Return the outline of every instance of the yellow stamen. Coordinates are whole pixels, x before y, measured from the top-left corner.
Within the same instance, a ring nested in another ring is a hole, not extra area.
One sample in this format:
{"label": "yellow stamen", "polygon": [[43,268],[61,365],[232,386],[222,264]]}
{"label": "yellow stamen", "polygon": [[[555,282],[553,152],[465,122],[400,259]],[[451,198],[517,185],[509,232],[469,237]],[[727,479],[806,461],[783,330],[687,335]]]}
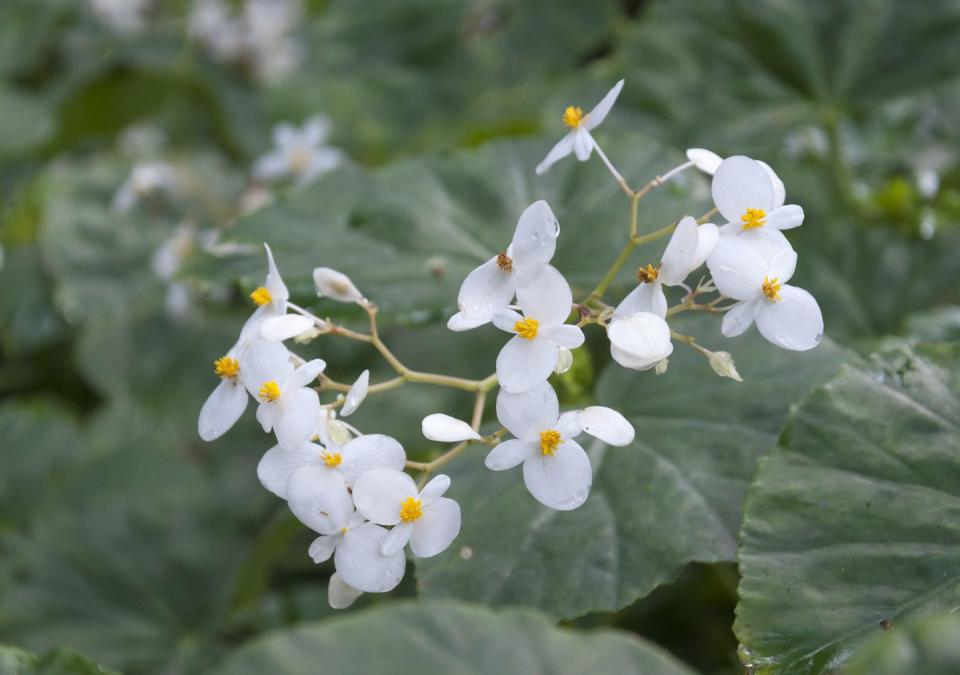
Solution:
{"label": "yellow stamen", "polygon": [[507,255],[505,251],[501,251],[497,257],[497,264],[500,270],[507,273],[512,273],[512,259]]}
{"label": "yellow stamen", "polygon": [[403,522],[413,522],[419,519],[422,515],[422,507],[420,498],[408,497],[401,505],[400,517]]}
{"label": "yellow stamen", "polygon": [[346,534],[348,530],[348,528],[347,527],[343,527],[339,530],[341,534]]}
{"label": "yellow stamen", "polygon": [[237,359],[229,356],[224,356],[214,361],[214,371],[216,375],[225,378],[235,378],[239,372],[239,363]]}
{"label": "yellow stamen", "polygon": [[765,276],[762,288],[764,294],[772,303],[780,300],[779,290],[781,290],[782,284],[778,282],[778,278],[771,279]]}
{"label": "yellow stamen", "polygon": [[561,442],[562,438],[560,433],[555,430],[546,430],[541,432],[540,437],[540,448],[543,456],[553,456]]}
{"label": "yellow stamen", "polygon": [[296,175],[304,173],[310,166],[312,158],[312,153],[308,150],[304,148],[295,148],[287,154],[287,159],[290,172]]}
{"label": "yellow stamen", "polygon": [[320,455],[326,466],[330,468],[334,468],[338,466],[342,463],[342,455],[336,452],[330,453],[323,451]]}
{"label": "yellow stamen", "polygon": [[539,327],[538,321],[531,317],[527,317],[515,322],[514,329],[520,337],[528,340],[532,340],[537,336]]}
{"label": "yellow stamen", "polygon": [[652,266],[652,264],[648,264],[646,267],[640,267],[637,272],[637,278],[642,283],[651,283],[657,279],[659,274],[659,269]]}
{"label": "yellow stamen", "polygon": [[766,212],[761,209],[756,209],[748,208],[745,213],[741,216],[742,226],[743,230],[759,228],[765,225]]}
{"label": "yellow stamen", "polygon": [[254,290],[250,295],[251,298],[257,305],[262,306],[272,302],[272,296],[267,288],[261,286]]}
{"label": "yellow stamen", "polygon": [[260,389],[259,392],[261,399],[265,402],[274,402],[279,399],[281,392],[279,387],[276,381],[271,380],[263,384]]}
{"label": "yellow stamen", "polygon": [[586,117],[583,112],[582,108],[573,106],[567,106],[563,115],[563,123],[570,128],[577,128],[583,123]]}

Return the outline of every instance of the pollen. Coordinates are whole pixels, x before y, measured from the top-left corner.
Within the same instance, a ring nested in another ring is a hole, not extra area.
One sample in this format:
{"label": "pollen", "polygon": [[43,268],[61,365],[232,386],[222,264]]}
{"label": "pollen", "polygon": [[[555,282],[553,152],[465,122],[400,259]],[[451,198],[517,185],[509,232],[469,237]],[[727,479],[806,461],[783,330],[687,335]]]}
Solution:
{"label": "pollen", "polygon": [[321,458],[327,467],[332,468],[339,466],[342,462],[342,455],[336,452],[330,453],[325,451],[320,454]]}
{"label": "pollen", "polygon": [[272,302],[272,296],[267,288],[261,286],[254,290],[250,295],[251,298],[257,305],[262,306]]}
{"label": "pollen", "polygon": [[778,282],[778,278],[771,279],[765,276],[762,288],[763,294],[772,302],[776,302],[781,299],[779,293],[783,284]]}
{"label": "pollen", "polygon": [[281,394],[279,386],[276,381],[272,380],[264,383],[261,387],[259,391],[260,398],[265,402],[274,402],[278,400]]}
{"label": "pollen", "polygon": [[527,317],[515,322],[514,329],[521,338],[529,340],[533,339],[538,335],[539,325],[537,320],[531,317]]}
{"label": "pollen", "polygon": [[741,216],[742,226],[742,230],[755,229],[764,226],[766,223],[766,212],[762,209],[756,209],[748,208],[745,213]]}
{"label": "pollen", "polygon": [[637,271],[637,278],[640,283],[651,283],[657,279],[659,275],[659,269],[652,266],[652,264],[649,264],[645,267],[640,267]]}
{"label": "pollen", "polygon": [[565,109],[563,116],[563,123],[567,126],[574,129],[579,127],[586,118],[581,107],[569,106]]}
{"label": "pollen", "polygon": [[414,522],[422,516],[422,506],[420,498],[409,497],[401,503],[400,515],[402,522]]}
{"label": "pollen", "polygon": [[500,251],[497,257],[497,264],[500,270],[506,273],[511,273],[513,270],[513,262],[511,258],[507,255],[505,251]]}
{"label": "pollen", "polygon": [[238,375],[240,366],[238,359],[228,356],[224,356],[214,361],[214,371],[217,376],[224,378],[234,378]]}
{"label": "pollen", "polygon": [[562,438],[560,433],[555,430],[546,430],[541,432],[540,437],[540,447],[542,455],[547,456],[553,456],[561,442]]}

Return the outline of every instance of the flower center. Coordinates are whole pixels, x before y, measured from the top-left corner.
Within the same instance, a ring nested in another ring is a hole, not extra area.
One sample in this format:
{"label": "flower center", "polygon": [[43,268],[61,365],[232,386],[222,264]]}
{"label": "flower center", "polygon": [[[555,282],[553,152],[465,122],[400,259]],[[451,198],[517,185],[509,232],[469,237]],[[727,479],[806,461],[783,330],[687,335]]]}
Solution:
{"label": "flower center", "polygon": [[657,279],[659,275],[659,269],[652,266],[652,264],[649,264],[645,267],[640,267],[637,272],[637,278],[642,283],[651,283]]}
{"label": "flower center", "polygon": [[408,497],[401,505],[400,515],[402,522],[413,522],[419,519],[422,515],[422,507],[420,498]]}
{"label": "flower center", "polygon": [[265,287],[261,286],[254,290],[250,295],[251,298],[257,305],[262,306],[272,302],[272,296],[269,290]]}
{"label": "flower center", "polygon": [[264,402],[274,402],[278,400],[281,394],[280,389],[276,381],[272,380],[264,383],[259,390],[259,395]]}
{"label": "flower center", "polygon": [[745,213],[741,216],[742,226],[743,230],[760,228],[765,225],[766,212],[762,209],[756,209],[748,208]]}
{"label": "flower center", "polygon": [[537,336],[539,325],[537,319],[530,317],[526,317],[514,323],[514,329],[520,337],[528,340],[532,340]]}
{"label": "flower center", "polygon": [[320,455],[326,466],[330,468],[334,468],[338,466],[342,463],[342,455],[336,452],[330,453],[323,451]]}
{"label": "flower center", "polygon": [[214,371],[216,375],[225,378],[235,378],[239,372],[239,363],[237,359],[229,356],[224,356],[214,361]]}
{"label": "flower center", "polygon": [[562,438],[559,432],[553,429],[542,431],[540,435],[540,448],[543,456],[553,456],[561,442]]}
{"label": "flower center", "polygon": [[781,290],[782,284],[778,282],[778,278],[771,279],[765,276],[762,288],[763,294],[772,302],[777,302],[780,298],[779,291]]}
{"label": "flower center", "polygon": [[497,257],[497,264],[500,270],[506,273],[511,273],[513,269],[512,266],[513,262],[511,258],[507,255],[505,251],[501,251]]}
{"label": "flower center", "polygon": [[563,116],[563,123],[567,126],[574,129],[579,127],[586,118],[581,107],[569,106],[565,109]]}
{"label": "flower center", "polygon": [[303,148],[295,148],[288,153],[287,159],[290,171],[296,175],[303,174],[308,168],[311,162],[312,154],[310,151]]}

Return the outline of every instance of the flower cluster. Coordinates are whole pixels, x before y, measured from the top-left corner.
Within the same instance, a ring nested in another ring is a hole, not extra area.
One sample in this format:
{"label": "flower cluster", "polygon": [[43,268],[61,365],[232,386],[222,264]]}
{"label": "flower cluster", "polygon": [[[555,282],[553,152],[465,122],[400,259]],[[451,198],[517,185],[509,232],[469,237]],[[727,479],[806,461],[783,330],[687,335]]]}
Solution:
{"label": "flower cluster", "polygon": [[[670,326],[671,316],[684,310],[723,315],[720,330],[725,337],[739,336],[755,322],[762,337],[785,350],[806,350],[818,345],[824,328],[820,309],[810,293],[789,285],[798,257],[782,231],[801,225],[804,213],[798,205],[786,205],[784,184],[766,163],[738,155],[724,159],[705,149],[689,149],[686,162],[632,190],[591,134],[611,110],[624,84],[621,80],[589,114],[572,105],[562,115],[570,130],[535,170],[540,174],[571,153],[584,162],[596,153],[630,199],[631,215],[627,244],[596,288],[577,301],[564,275],[552,264],[560,233],[559,221],[546,201],[535,201],[521,213],[511,241],[465,276],[448,327],[457,333],[490,324],[510,334],[497,356],[494,374],[479,381],[407,368],[384,343],[376,327],[377,308],[345,274],[322,266],[313,272],[318,297],[360,305],[369,315],[370,333],[360,333],[325,320],[292,303],[267,246],[268,271],[263,285],[250,295],[258,307],[243,326],[236,344],[214,363],[220,383],[200,411],[199,433],[207,441],[221,436],[239,419],[252,396],[257,403],[256,420],[277,439],[258,464],[258,478],[267,489],[286,501],[297,518],[319,535],[307,552],[316,563],[332,558],[336,571],[328,588],[332,607],[347,607],[362,592],[384,592],[396,587],[404,573],[406,544],[415,557],[433,557],[448,548],[461,530],[460,506],[445,496],[451,479],[436,471],[475,443],[487,446],[485,466],[496,472],[522,465],[523,480],[530,494],[545,507],[563,512],[580,507],[590,495],[593,471],[589,452],[576,441],[584,433],[610,446],[628,446],[636,437],[632,424],[618,411],[599,405],[563,412],[550,376],[570,368],[575,350],[585,345],[584,327],[595,324],[606,332],[613,361],[628,369],[665,372],[676,340],[703,354],[714,373],[737,381],[741,379],[730,353],[710,350]],[[472,392],[476,400],[470,422],[437,412],[422,418],[423,437],[451,447],[429,462],[409,461],[401,444],[387,435],[362,433],[344,421],[368,395],[412,382],[452,387]],[[698,220],[690,215],[649,234],[637,232],[637,204],[648,191],[692,167],[711,175],[714,208]],[[396,371],[398,377],[371,385],[367,370],[350,386],[324,376],[325,362],[297,357],[283,342],[292,338],[305,343],[321,335],[340,336],[373,346]],[[637,246],[670,236],[660,260],[636,268],[637,285],[614,307],[602,298]],[[501,428],[484,435],[481,430],[487,396],[497,384],[496,416]],[[286,130],[275,156],[262,160],[263,166],[289,166],[292,130]],[[691,287],[686,279],[705,265],[710,274]],[[318,391],[344,392],[334,402],[322,404]],[[666,293],[685,291],[672,306]],[[708,221],[715,212],[725,220],[720,226]],[[405,470],[421,472],[419,484]]]}

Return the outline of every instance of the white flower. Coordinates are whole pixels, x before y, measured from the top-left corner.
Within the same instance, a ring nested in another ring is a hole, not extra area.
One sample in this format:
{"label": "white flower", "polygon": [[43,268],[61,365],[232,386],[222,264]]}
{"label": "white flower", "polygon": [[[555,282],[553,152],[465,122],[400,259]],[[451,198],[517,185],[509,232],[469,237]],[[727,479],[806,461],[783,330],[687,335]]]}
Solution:
{"label": "white flower", "polygon": [[350,388],[346,395],[344,403],[341,409],[341,416],[346,417],[355,412],[364,400],[368,392],[369,384],[369,370],[364,370]]}
{"label": "white flower", "polygon": [[214,362],[214,372],[220,378],[220,382],[203,404],[199,415],[198,432],[203,441],[212,441],[226,433],[238,420],[245,410],[248,402],[247,392],[239,378],[240,364],[233,350]]}
{"label": "white flower", "polygon": [[274,150],[257,160],[253,168],[253,174],[256,179],[262,181],[274,181],[290,177],[294,178],[301,185],[307,184],[323,173],[331,171],[342,163],[343,153],[338,149],[326,146],[324,142],[328,136],[330,125],[328,120],[321,116],[314,116],[305,123],[301,130],[289,124],[280,124],[274,130]]}
{"label": "white flower", "polygon": [[250,341],[261,338],[278,342],[301,334],[314,327],[314,319],[297,314],[286,314],[289,292],[280,275],[274,260],[270,247],[264,242],[267,257],[268,269],[263,286],[258,287],[249,295],[258,307],[242,326],[236,349],[240,352]]}
{"label": "white flower", "polygon": [[536,174],[543,174],[556,162],[572,153],[581,161],[587,161],[596,144],[589,132],[601,124],[612,108],[624,84],[622,78],[588,114],[584,114],[581,108],[573,106],[566,107],[563,117],[563,123],[571,129],[550,151],[543,161],[536,168]]}
{"label": "white flower", "polygon": [[715,174],[723,160],[720,156],[707,149],[699,148],[691,148],[686,151],[686,155],[689,161],[699,170],[711,176]]}
{"label": "white flower", "polygon": [[325,362],[317,358],[294,369],[288,350],[280,343],[263,340],[258,340],[249,344],[240,358],[240,377],[250,394],[261,402],[255,415],[266,433],[273,430],[280,445],[287,449],[296,450],[306,443],[316,428],[321,409],[317,392],[307,386],[321,373],[325,366]]}
{"label": "white flower", "polygon": [[332,609],[345,609],[350,607],[363,593],[344,582],[338,573],[334,572],[329,579],[328,588],[328,601]]}
{"label": "white flower", "polygon": [[725,158],[716,171],[711,188],[714,201],[720,213],[728,222],[719,229],[722,236],[735,236],[749,242],[768,260],[791,245],[781,231],[801,225],[804,217],[803,209],[796,205],[784,205],[785,189],[782,182],[767,164],[743,156]]}
{"label": "white flower", "polygon": [[393,438],[379,434],[367,434],[353,439],[340,446],[331,444],[326,446],[308,442],[293,450],[276,445],[263,455],[257,467],[258,478],[266,489],[281,498],[286,499],[288,494],[288,484],[291,477],[304,467],[315,467],[322,471],[337,473],[349,485],[353,485],[360,476],[367,471],[378,468],[403,469],[406,457],[403,447]]}
{"label": "white flower", "polygon": [[722,322],[722,334],[728,337],[740,335],[755,321],[760,332],[767,340],[782,348],[801,351],[813,348],[820,342],[824,327],[820,309],[815,299],[805,290],[786,284],[794,273],[797,256],[792,249],[783,250],[768,261],[748,243],[732,237],[723,237],[708,260],[708,266],[719,292],[740,302],[727,311]]}
{"label": "white flower", "polygon": [[502,310],[494,318],[495,325],[503,330],[515,334],[499,352],[496,364],[496,370],[500,386],[508,391],[515,392],[527,391],[545,381],[557,366],[561,348],[577,348],[584,343],[583,331],[577,326],[564,323],[572,308],[572,291],[559,271],[548,265],[543,270],[534,284],[517,289],[517,299],[523,315],[509,309]]}
{"label": "white flower", "polygon": [[177,187],[173,168],[165,162],[148,162],[135,165],[129,176],[114,195],[111,208],[117,213],[128,213],[143,199],[151,195],[164,192],[171,194],[175,193]]}
{"label": "white flower", "polygon": [[458,295],[459,312],[450,318],[447,325],[451,330],[460,331],[471,329],[490,322],[497,313],[507,307],[519,286],[535,283],[541,272],[554,255],[560,225],[546,201],[539,200],[526,208],[520,216],[511,243],[508,248],[470,272],[463,282]]}
{"label": "white flower", "polygon": [[327,297],[339,302],[350,303],[359,303],[364,301],[364,297],[347,275],[328,267],[318,267],[313,270],[313,277],[318,297]]}
{"label": "white flower", "polygon": [[480,440],[481,436],[468,423],[444,414],[436,413],[427,416],[422,421],[422,433],[428,439],[440,442],[457,442],[465,440]]}
{"label": "white flower", "polygon": [[560,415],[557,395],[547,382],[523,394],[512,394],[503,390],[498,394],[496,407],[499,421],[515,438],[504,441],[493,448],[484,461],[490,470],[506,470],[523,463],[523,474],[525,485],[535,499],[554,510],[570,510],[579,507],[587,498],[592,482],[592,470],[587,454],[574,438],[584,431],[613,445],[626,445],[633,441],[633,427],[616,411],[599,406]]}
{"label": "white flower", "polygon": [[460,506],[453,500],[442,496],[450,486],[450,478],[444,475],[437,475],[419,492],[411,476],[401,471],[390,469],[376,469],[363,474],[354,485],[353,496],[357,510],[374,523],[394,526],[381,545],[384,556],[400,552],[409,541],[413,554],[422,558],[434,556],[446,549],[459,533],[461,522]]}
{"label": "white flower", "polygon": [[659,364],[672,354],[671,330],[663,317],[649,312],[638,312],[625,317],[612,320],[608,328],[608,334],[611,344],[611,354],[614,360],[623,367],[636,370],[646,370]]}
{"label": "white flower", "polygon": [[91,0],[91,5],[94,12],[100,20],[116,33],[122,35],[130,35],[140,32],[145,26],[147,12],[150,8],[151,0]]}
{"label": "white flower", "polygon": [[321,535],[309,547],[309,556],[318,564],[333,556],[336,572],[344,583],[356,590],[366,592],[386,592],[394,589],[403,577],[406,562],[402,551],[387,556],[381,552],[389,531],[373,523],[366,522],[363,516],[355,511],[353,501],[346,484],[340,476],[325,472],[316,466],[302,469],[291,477],[288,488],[288,506],[300,521]]}

